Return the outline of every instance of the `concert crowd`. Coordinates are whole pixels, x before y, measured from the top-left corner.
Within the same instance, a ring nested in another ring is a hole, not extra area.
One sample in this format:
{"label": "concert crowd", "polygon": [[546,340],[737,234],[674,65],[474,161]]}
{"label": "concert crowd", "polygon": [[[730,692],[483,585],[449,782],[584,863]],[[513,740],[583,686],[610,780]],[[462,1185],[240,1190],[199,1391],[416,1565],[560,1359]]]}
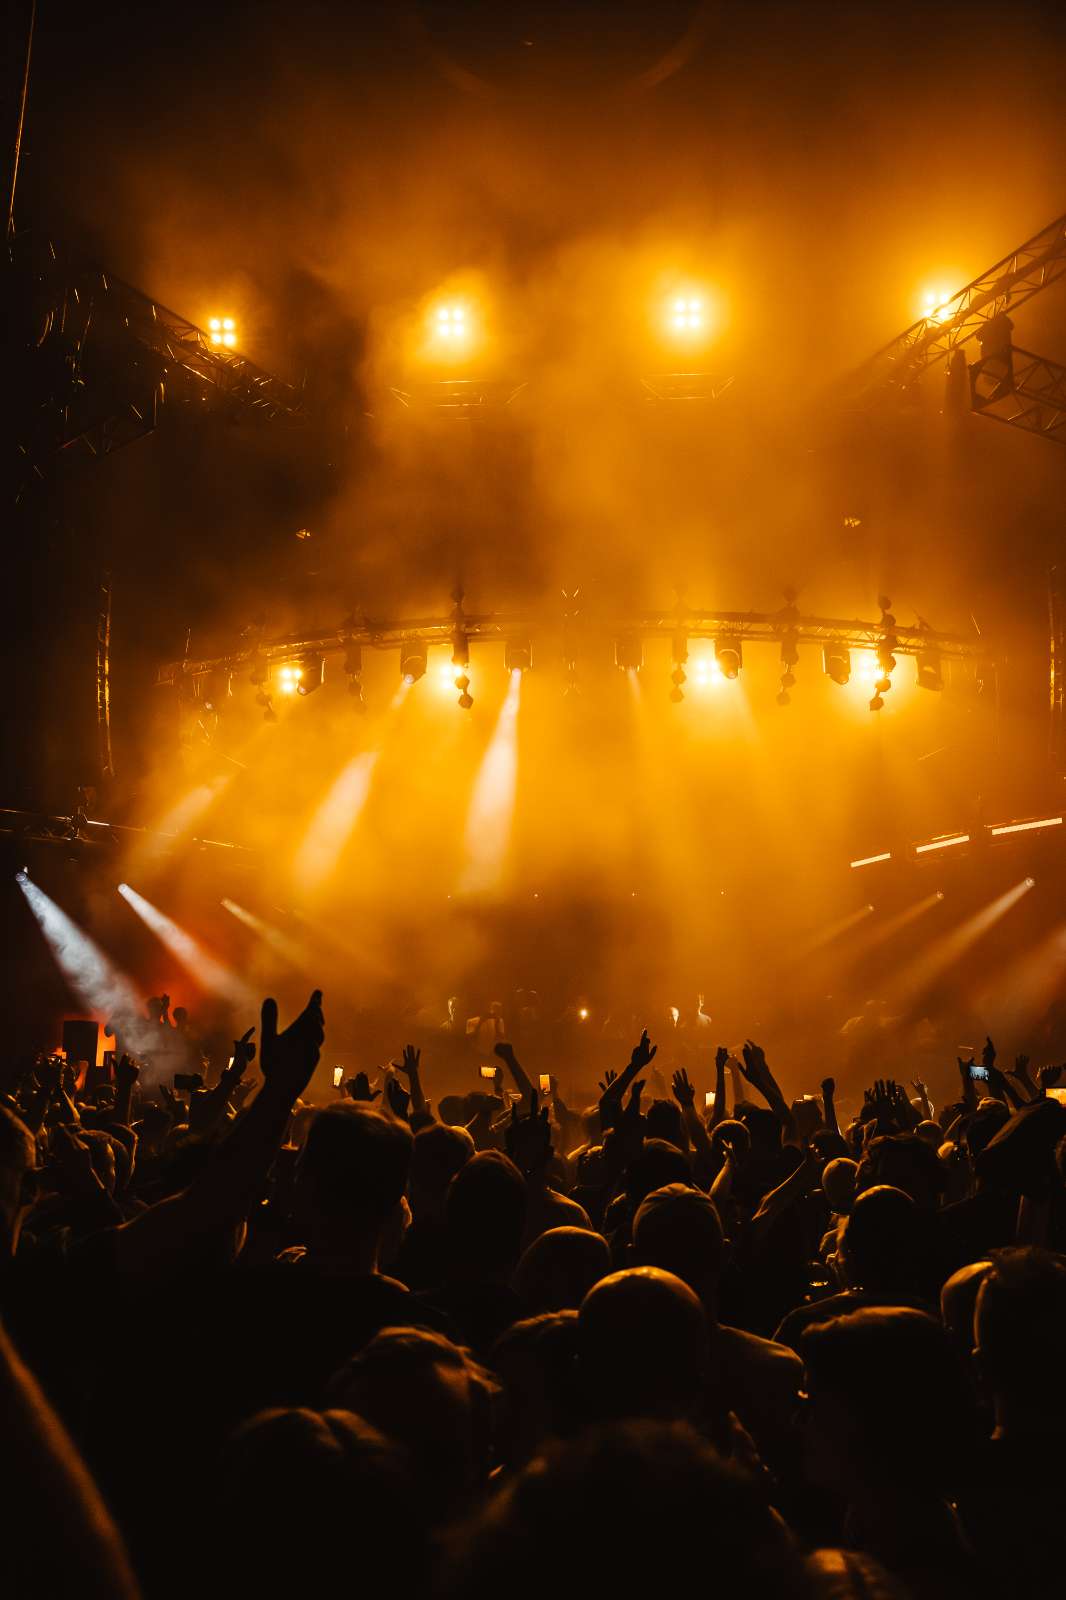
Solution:
{"label": "concert crowd", "polygon": [[166,1046],[138,1057],[119,1048],[108,1071],[48,1054],[4,1064],[0,1113],[0,1384],[3,1394],[3,1594],[119,1600],[135,1597],[376,1595],[574,1600],[678,1591],[762,1600],[1052,1595],[1061,1583],[1066,1454],[1066,1117],[1059,1064],[1001,1063],[989,1038],[979,1061],[958,1059],[955,1097],[938,1106],[912,1064],[868,1083],[853,1116],[840,1115],[831,1077],[789,1102],[762,1047],[706,1051],[706,1084],[693,1069],[663,1072],[647,1032],[627,1045],[589,1103],[567,1105],[555,1074],[529,1073],[498,1018],[484,1031],[481,1091],[437,1097],[431,1053],[408,1045],[380,1075],[356,1072],[321,1106],[307,1098],[328,1029],[319,991],[286,1027],[269,999],[220,1070],[201,1059],[189,1020],[156,999],[146,1014]]}

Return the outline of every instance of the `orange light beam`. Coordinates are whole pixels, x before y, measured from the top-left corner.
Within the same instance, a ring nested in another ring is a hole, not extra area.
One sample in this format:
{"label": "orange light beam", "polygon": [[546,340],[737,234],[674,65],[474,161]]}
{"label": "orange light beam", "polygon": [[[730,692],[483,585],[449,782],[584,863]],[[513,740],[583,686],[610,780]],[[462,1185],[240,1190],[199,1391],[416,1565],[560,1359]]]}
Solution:
{"label": "orange light beam", "polygon": [[249,986],[230,969],[211,955],[185,930],[126,883],[118,884],[119,893],[204,991],[215,994],[242,1008],[254,1008],[259,1002]]}
{"label": "orange light beam", "polygon": [[460,877],[459,890],[466,894],[484,893],[499,886],[510,839],[516,798],[518,757],[517,728],[523,673],[515,668],[510,674],[510,684],[491,739],[474,783],[465,829],[465,865]]}

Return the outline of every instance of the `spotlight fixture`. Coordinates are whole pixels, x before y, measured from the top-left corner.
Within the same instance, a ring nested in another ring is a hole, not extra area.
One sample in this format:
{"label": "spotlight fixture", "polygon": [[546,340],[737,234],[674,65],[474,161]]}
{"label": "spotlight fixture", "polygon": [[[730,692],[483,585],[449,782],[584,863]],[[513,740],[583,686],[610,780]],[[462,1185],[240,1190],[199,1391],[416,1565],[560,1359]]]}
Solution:
{"label": "spotlight fixture", "polygon": [[228,317],[210,317],[208,325],[211,344],[216,347],[235,348],[236,344],[236,331],[234,318]]}
{"label": "spotlight fixture", "polygon": [[850,681],[851,669],[851,658],[849,649],[844,645],[831,642],[822,647],[823,672],[837,685],[846,685]]}
{"label": "spotlight fixture", "polygon": [[304,672],[304,666],[299,663],[285,663],[278,668],[278,685],[281,693],[288,695],[296,693]]}
{"label": "spotlight fixture", "polygon": [[615,645],[615,664],[618,669],[625,672],[634,671],[639,672],[643,665],[643,642],[638,638],[626,635],[616,640]]}
{"label": "spotlight fixture", "polygon": [[401,645],[400,652],[400,670],[403,680],[411,686],[425,675],[427,658],[425,645],[417,641],[410,641]]}
{"label": "spotlight fixture", "polygon": [[876,712],[883,709],[884,703],[883,699],[878,692],[869,700],[869,709]]}
{"label": "spotlight fixture", "polygon": [[706,329],[706,310],[703,298],[696,294],[680,294],[672,297],[669,302],[667,320],[670,332],[676,337],[689,339],[700,336]]}
{"label": "spotlight fixture", "polygon": [[917,682],[919,687],[932,690],[943,690],[943,679],[940,653],[934,649],[927,649],[919,652],[916,658]]}
{"label": "spotlight fixture", "polygon": [[721,637],[715,640],[715,657],[722,675],[731,680],[737,679],[743,664],[742,645],[740,638],[728,637]]}
{"label": "spotlight fixture", "polygon": [[505,668],[509,674],[515,671],[526,672],[532,669],[532,647],[530,639],[510,639],[505,642]]}
{"label": "spotlight fixture", "polygon": [[303,669],[296,685],[296,692],[301,696],[306,696],[311,694],[321,687],[324,681],[324,657],[317,655],[310,655],[303,662]]}
{"label": "spotlight fixture", "polygon": [[782,674],[781,681],[782,690],[787,691],[794,687],[796,683],[796,678],[794,673],[790,670],[786,670],[786,672]]}
{"label": "spotlight fixture", "polygon": [[777,704],[782,707],[788,706],[791,702],[791,697],[786,688],[782,687],[776,697]]}

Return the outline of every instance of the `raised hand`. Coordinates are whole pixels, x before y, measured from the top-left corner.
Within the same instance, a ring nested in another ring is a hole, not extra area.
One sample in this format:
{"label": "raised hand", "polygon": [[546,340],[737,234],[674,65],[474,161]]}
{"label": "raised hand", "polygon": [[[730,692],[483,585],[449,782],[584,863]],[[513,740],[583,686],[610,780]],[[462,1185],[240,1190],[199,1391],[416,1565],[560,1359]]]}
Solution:
{"label": "raised hand", "polygon": [[1048,1064],[1039,1069],[1038,1077],[1041,1090],[1045,1091],[1049,1088],[1056,1086],[1060,1081],[1066,1068],[1061,1064]]}
{"label": "raised hand", "polygon": [[359,1071],[345,1083],[344,1087],[350,1098],[354,1101],[371,1103],[380,1096],[381,1091],[371,1089],[367,1072]]}
{"label": "raised hand", "polygon": [[992,1068],[995,1062],[997,1053],[993,1042],[989,1036],[986,1036],[986,1040],[982,1052],[982,1065],[987,1069]]}
{"label": "raised hand", "polygon": [[836,1087],[835,1080],[831,1077],[827,1077],[822,1080],[820,1087],[823,1096],[830,1099],[834,1096]]}
{"label": "raised hand", "polygon": [[630,1064],[630,1071],[634,1073],[645,1070],[654,1058],[657,1052],[657,1046],[650,1044],[648,1032],[644,1030],[637,1045],[631,1053]]}
{"label": "raised hand", "polygon": [[232,1054],[234,1070],[240,1064],[241,1071],[236,1074],[238,1078],[243,1075],[243,1069],[254,1060],[256,1053],[256,1047],[252,1040],[252,1036],[255,1030],[254,1026],[248,1028],[242,1037],[234,1041]]}
{"label": "raised hand", "polygon": [[[392,1063],[393,1067],[405,1074],[409,1080],[418,1074],[420,1067],[420,1050],[411,1045],[404,1045],[401,1061]],[[500,1047],[497,1047],[497,1055]]]}
{"label": "raised hand", "polygon": [[604,1095],[610,1093],[617,1081],[617,1073],[611,1069],[606,1069],[604,1079],[599,1081],[598,1087]]}
{"label": "raised hand", "polygon": [[394,1075],[390,1073],[385,1080],[385,1098],[391,1110],[398,1119],[405,1121],[409,1119],[411,1096]]}
{"label": "raised hand", "polygon": [[694,1106],[695,1098],[695,1089],[688,1078],[687,1071],[683,1068],[678,1070],[673,1074],[672,1085],[673,1094],[682,1110]]}
{"label": "raised hand", "polygon": [[324,1036],[324,1023],[321,991],[316,989],[311,995],[307,1005],[289,1027],[279,1034],[277,1003],[271,998],[264,1000],[261,1010],[260,1037],[260,1064],[266,1089],[294,1101],[303,1093],[317,1065]]}
{"label": "raised hand", "polygon": [[114,1077],[116,1087],[121,1090],[127,1087],[131,1088],[137,1083],[140,1073],[139,1065],[125,1052],[115,1064]]}
{"label": "raised hand", "polygon": [[515,1052],[512,1045],[506,1041],[498,1041],[494,1047],[494,1054],[504,1062],[509,1063],[513,1061],[515,1057]]}
{"label": "raised hand", "polygon": [[1025,1054],[1020,1054],[1016,1056],[1014,1067],[1007,1069],[1007,1074],[1026,1082],[1029,1077],[1028,1070],[1031,1058]]}
{"label": "raised hand", "polygon": [[715,1064],[716,1072],[720,1073],[724,1072],[725,1067],[729,1059],[729,1051],[727,1047],[720,1045],[716,1049]]}

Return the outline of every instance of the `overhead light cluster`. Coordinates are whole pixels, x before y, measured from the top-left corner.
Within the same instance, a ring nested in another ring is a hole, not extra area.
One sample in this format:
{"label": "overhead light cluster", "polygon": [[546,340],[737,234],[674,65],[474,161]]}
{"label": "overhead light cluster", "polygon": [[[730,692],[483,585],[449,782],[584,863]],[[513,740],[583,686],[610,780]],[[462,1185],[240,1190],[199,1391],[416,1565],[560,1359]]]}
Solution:
{"label": "overhead light cluster", "polygon": [[210,317],[208,325],[210,341],[213,346],[231,349],[235,348],[237,340],[235,320],[231,316],[219,317]]}

